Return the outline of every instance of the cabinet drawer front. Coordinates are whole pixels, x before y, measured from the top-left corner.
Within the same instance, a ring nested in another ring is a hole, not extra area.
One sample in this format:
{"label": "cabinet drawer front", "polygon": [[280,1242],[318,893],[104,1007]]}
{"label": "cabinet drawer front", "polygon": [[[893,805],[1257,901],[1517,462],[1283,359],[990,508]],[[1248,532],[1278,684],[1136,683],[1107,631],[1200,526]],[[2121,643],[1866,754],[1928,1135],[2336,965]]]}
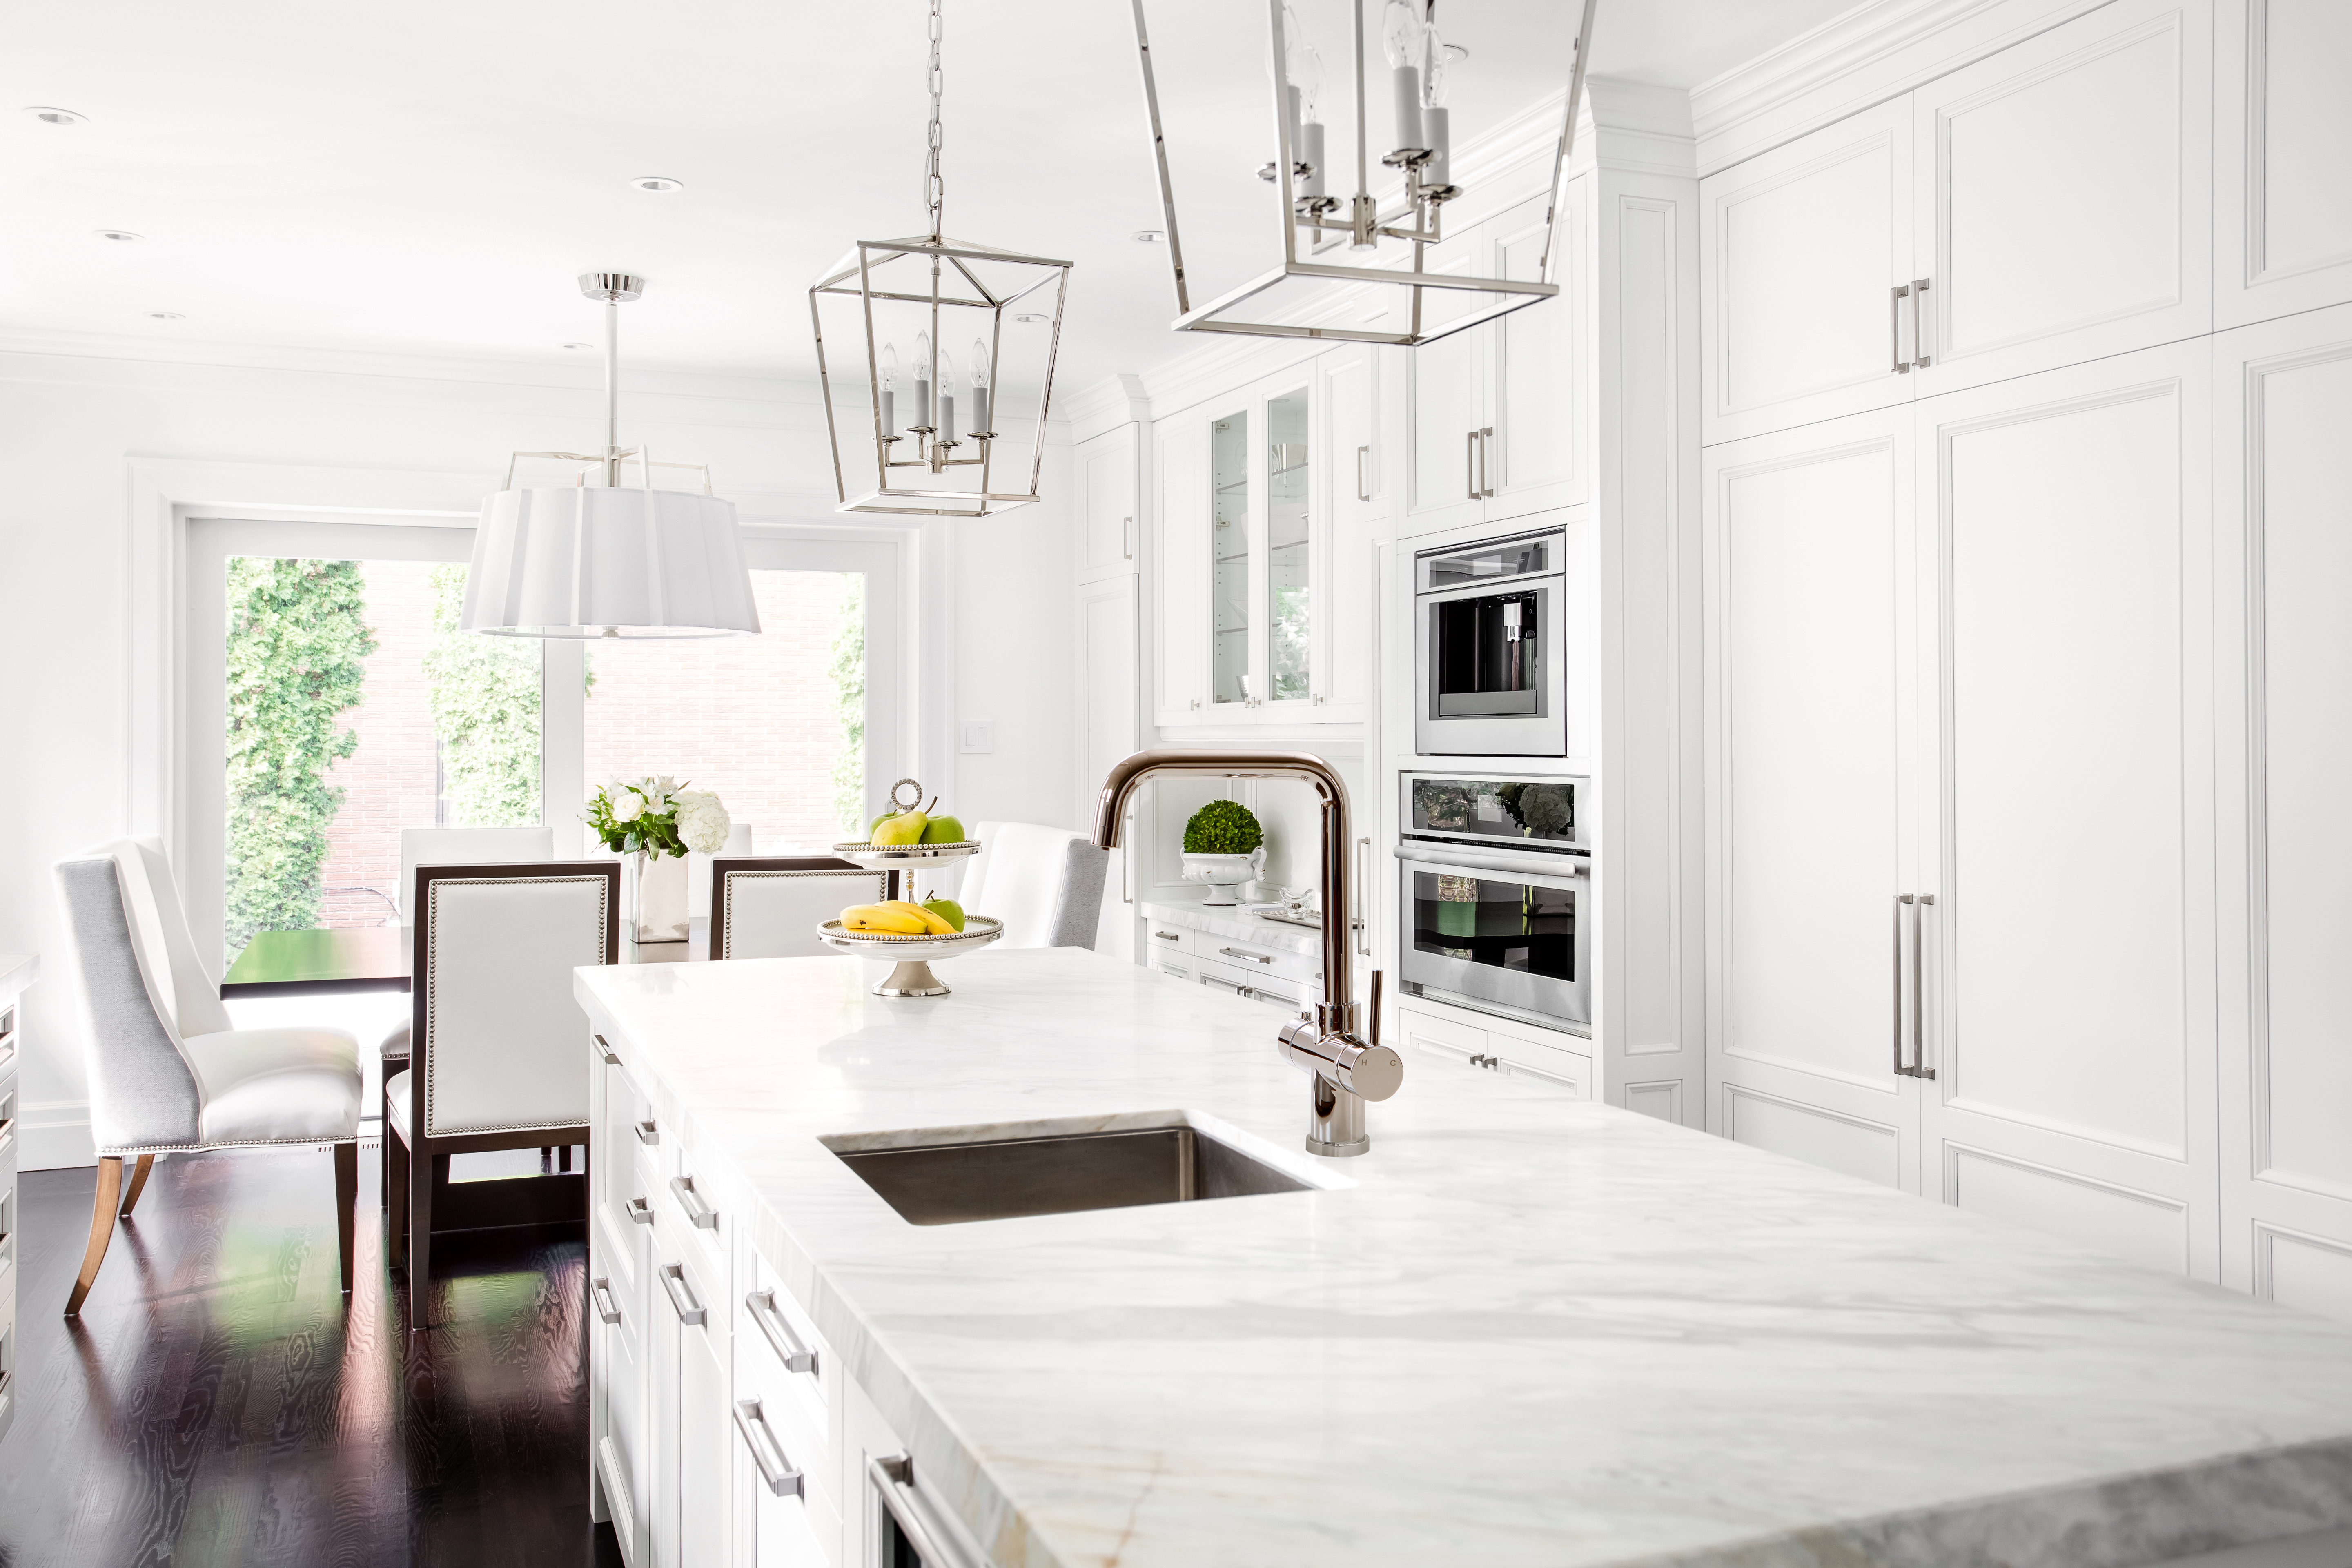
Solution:
{"label": "cabinet drawer front", "polygon": [[1410,1047],[1465,1062],[1472,1055],[1486,1055],[1489,1042],[1486,1030],[1409,1008],[1399,1009],[1400,1026]]}
{"label": "cabinet drawer front", "polygon": [[1155,962],[1152,966],[1160,973],[1181,981],[1189,981],[1193,978],[1192,970],[1187,964],[1170,961],[1163,958]]}
{"label": "cabinet drawer front", "polygon": [[1294,1012],[1307,1005],[1307,988],[1296,982],[1267,973],[1246,972],[1237,965],[1203,960],[1198,962],[1197,970],[1201,983],[1219,989],[1232,991],[1276,1007]]}
{"label": "cabinet drawer front", "polygon": [[1320,982],[1319,963],[1316,958],[1269,946],[1202,933],[1196,937],[1195,958],[1244,973],[1254,973],[1302,985]]}
{"label": "cabinet drawer front", "polygon": [[650,1195],[650,1189],[641,1184],[636,1169],[636,1151],[641,1147],[635,1130],[648,1114],[644,1095],[624,1067],[613,1059],[620,1053],[592,1040],[592,1070],[601,1072],[604,1101],[601,1121],[596,1131],[600,1155],[591,1176],[597,1201],[617,1220],[625,1224],[630,1199]]}
{"label": "cabinet drawer front", "polygon": [[1150,923],[1147,950],[1154,955],[1188,954],[1193,952],[1197,934],[1189,928],[1154,921]]}
{"label": "cabinet drawer front", "polygon": [[700,1275],[722,1294],[731,1282],[730,1248],[739,1210],[731,1190],[699,1165],[691,1149],[680,1148],[674,1162],[664,1162],[667,1171],[660,1188],[661,1209],[657,1226],[682,1238],[677,1245],[694,1255]]}

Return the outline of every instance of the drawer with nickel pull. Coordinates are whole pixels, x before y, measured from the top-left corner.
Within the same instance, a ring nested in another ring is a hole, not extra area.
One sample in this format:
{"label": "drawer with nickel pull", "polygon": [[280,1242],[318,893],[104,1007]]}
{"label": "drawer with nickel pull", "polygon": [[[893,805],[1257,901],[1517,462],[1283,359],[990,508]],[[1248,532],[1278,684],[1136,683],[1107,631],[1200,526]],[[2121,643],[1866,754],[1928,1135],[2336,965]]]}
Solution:
{"label": "drawer with nickel pull", "polygon": [[1190,955],[1194,950],[1194,945],[1199,934],[1189,928],[1154,921],[1147,928],[1147,949],[1155,963],[1164,955]]}
{"label": "drawer with nickel pull", "polygon": [[759,1398],[770,1426],[806,1479],[812,1492],[827,1500],[837,1512],[845,1489],[837,1458],[842,1451],[839,1436],[842,1418],[841,1366],[803,1307],[756,1252],[747,1248],[734,1300],[736,1321],[734,1345],[736,1386],[740,1396]]}

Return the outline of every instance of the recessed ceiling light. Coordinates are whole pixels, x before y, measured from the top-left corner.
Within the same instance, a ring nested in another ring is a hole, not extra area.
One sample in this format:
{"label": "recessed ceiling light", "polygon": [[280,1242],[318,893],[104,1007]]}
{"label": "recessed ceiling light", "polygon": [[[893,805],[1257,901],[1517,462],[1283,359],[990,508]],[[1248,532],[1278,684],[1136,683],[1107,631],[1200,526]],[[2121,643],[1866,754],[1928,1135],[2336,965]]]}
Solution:
{"label": "recessed ceiling light", "polygon": [[1448,43],[1444,46],[1444,51],[1449,59],[1454,61],[1463,61],[1470,58],[1470,51],[1464,46],[1457,43]]}
{"label": "recessed ceiling light", "polygon": [[568,351],[591,351],[599,346],[592,342],[566,342],[560,346]]}
{"label": "recessed ceiling light", "polygon": [[110,241],[124,243],[140,241],[143,237],[134,232],[118,229],[100,229],[94,232],[97,237]]}
{"label": "recessed ceiling light", "polygon": [[48,125],[69,126],[86,122],[87,117],[76,111],[53,106],[26,106],[24,111]]}
{"label": "recessed ceiling light", "polygon": [[1028,325],[1044,324],[1050,321],[1050,316],[1039,313],[1017,313],[1013,319],[1016,323]]}
{"label": "recessed ceiling light", "polygon": [[1130,237],[1135,242],[1146,244],[1160,244],[1165,242],[1166,235],[1163,230],[1147,228],[1135,231]]}
{"label": "recessed ceiling light", "polygon": [[173,311],[157,310],[145,313],[148,319],[158,321],[179,321],[186,319],[183,313]]}
{"label": "recessed ceiling light", "polygon": [[684,182],[671,177],[654,175],[644,175],[632,178],[629,183],[634,188],[649,193],[671,193],[684,189]]}

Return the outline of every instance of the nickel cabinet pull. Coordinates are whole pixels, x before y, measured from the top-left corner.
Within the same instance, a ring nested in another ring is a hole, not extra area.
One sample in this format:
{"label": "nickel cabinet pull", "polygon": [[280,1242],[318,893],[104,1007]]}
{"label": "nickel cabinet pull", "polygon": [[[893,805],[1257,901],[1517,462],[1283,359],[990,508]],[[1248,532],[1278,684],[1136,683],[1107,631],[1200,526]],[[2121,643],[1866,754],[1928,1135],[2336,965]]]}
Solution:
{"label": "nickel cabinet pull", "polygon": [[781,1497],[803,1496],[802,1475],[794,1469],[764,1418],[763,1404],[757,1400],[736,1401],[733,1409],[734,1422],[745,1441],[764,1484],[772,1494]]}
{"label": "nickel cabinet pull", "polygon": [[1902,351],[1901,331],[1902,302],[1911,293],[1908,286],[1898,285],[1890,287],[1890,337],[1891,372],[1897,374],[1907,374],[1911,367]]}
{"label": "nickel cabinet pull", "polygon": [[1465,434],[1465,473],[1466,499],[1480,499],[1480,491],[1475,458],[1479,437],[1478,430],[1473,429]]}
{"label": "nickel cabinet pull", "polygon": [[601,1034],[593,1037],[602,1059],[605,1066],[618,1067],[622,1065],[621,1058]]}
{"label": "nickel cabinet pull", "polygon": [[609,1278],[599,1277],[592,1282],[592,1302],[599,1321],[608,1325],[620,1323],[622,1315],[617,1301],[612,1293]]}
{"label": "nickel cabinet pull", "polygon": [[654,1212],[650,1204],[646,1198],[640,1196],[630,1199],[625,1206],[628,1216],[633,1223],[648,1226],[654,1223]]}
{"label": "nickel cabinet pull", "polygon": [[1133,521],[1132,515],[1122,518],[1122,547],[1123,558],[1132,560],[1134,555],[1131,535]]}
{"label": "nickel cabinet pull", "polygon": [[1222,947],[1218,950],[1221,955],[1270,965],[1272,961],[1270,957],[1231,947]]}
{"label": "nickel cabinet pull", "polygon": [[1488,426],[1479,430],[1478,460],[1479,497],[1492,498],[1496,492],[1491,481],[1489,464],[1491,447],[1496,432],[1494,427]]}
{"label": "nickel cabinet pull", "polygon": [[749,1314],[788,1373],[814,1374],[817,1372],[817,1354],[801,1343],[778,1307],[773,1290],[761,1290],[749,1294],[745,1299]]}
{"label": "nickel cabinet pull", "polygon": [[1903,932],[1903,907],[1913,902],[1911,894],[1895,896],[1893,913],[1893,1071],[1899,1076],[1907,1076],[1904,1061],[1903,1035],[1903,1006],[1904,975],[1902,938]]}
{"label": "nickel cabinet pull", "polygon": [[[1932,1079],[1936,1077],[1935,1069],[1924,1068],[1922,933],[1925,908],[1935,906],[1935,895],[1901,895],[1895,898],[1893,933],[1893,1070],[1896,1075]],[[1906,1065],[1904,1046],[1904,995],[1903,907],[1914,907],[1910,961],[1911,988],[1910,1030],[1911,1034],[1911,1058]]]}
{"label": "nickel cabinet pull", "polygon": [[1181,934],[1177,932],[1172,932],[1155,930],[1152,934],[1155,939],[1171,942],[1181,941]]}
{"label": "nickel cabinet pull", "polygon": [[1917,368],[1927,368],[1931,362],[1924,348],[1922,306],[1924,298],[1929,288],[1929,280],[1925,279],[1914,279],[1909,287],[1912,307],[1913,342],[1916,355],[1911,363]]}
{"label": "nickel cabinet pull", "polygon": [[1358,500],[1368,502],[1371,500],[1366,477],[1366,463],[1370,449],[1369,445],[1358,447],[1356,461],[1358,487]]}
{"label": "nickel cabinet pull", "polygon": [[657,1145],[660,1140],[658,1130],[654,1120],[646,1119],[635,1124],[635,1132],[637,1139],[641,1143],[648,1145]]}
{"label": "nickel cabinet pull", "polygon": [[914,1468],[911,1456],[901,1454],[867,1459],[867,1481],[902,1533],[918,1561],[930,1568],[978,1568],[972,1554],[929,1521],[929,1499],[916,1501]]}
{"label": "nickel cabinet pull", "polygon": [[719,1213],[698,1194],[690,1176],[671,1177],[668,1185],[695,1227],[716,1230],[719,1224]]}
{"label": "nickel cabinet pull", "polygon": [[684,1281],[682,1266],[673,1264],[662,1267],[660,1273],[663,1286],[681,1323],[689,1326],[700,1326],[707,1322],[707,1310],[693,1296],[689,1287]]}

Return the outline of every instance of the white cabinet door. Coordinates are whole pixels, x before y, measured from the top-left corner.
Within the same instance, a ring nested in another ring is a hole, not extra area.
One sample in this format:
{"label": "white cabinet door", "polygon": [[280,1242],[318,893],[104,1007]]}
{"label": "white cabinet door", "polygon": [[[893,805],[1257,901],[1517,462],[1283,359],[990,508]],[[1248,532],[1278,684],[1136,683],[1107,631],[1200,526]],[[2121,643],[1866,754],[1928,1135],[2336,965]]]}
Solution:
{"label": "white cabinet door", "polygon": [[1918,887],[1916,805],[1910,729],[1915,542],[1910,409],[1864,414],[1710,448],[1706,454],[1704,533],[1708,834],[1709,1131],[1904,1190],[1917,1190],[1916,1094],[1895,1069],[1895,1036],[1901,1016],[1893,950],[1897,897]]}
{"label": "white cabinet door", "polygon": [[1081,581],[1113,574],[1132,574],[1136,569],[1139,486],[1137,426],[1129,424],[1087,441],[1076,453],[1077,566]]}
{"label": "white cabinet door", "polygon": [[2220,0],[2215,17],[2215,324],[2227,327],[2352,301],[2352,7],[2340,0]]}
{"label": "white cabinet door", "polygon": [[1941,593],[1923,627],[1922,664],[1935,670],[1937,827],[1922,876],[1938,900],[1926,917],[1923,1117],[1927,1189],[1948,1201],[2172,1272],[2217,1279],[2214,661],[2208,344],[2161,347],[1916,405],[1920,547],[1940,563]]}
{"label": "white cabinet door", "polygon": [[[1139,635],[1135,578],[1123,574],[1085,585],[1078,589],[1074,676],[1077,726],[1076,751],[1078,765],[1076,797],[1083,819],[1090,825],[1095,804],[1111,765],[1138,749],[1140,744],[1136,673]],[[1136,914],[1132,872],[1138,848],[1129,836],[1108,867],[1096,949],[1125,960],[1134,956]]]}
{"label": "white cabinet door", "polygon": [[[1486,424],[1489,325],[1471,328],[1406,352],[1408,425],[1406,532],[1420,533],[1476,522],[1486,515],[1477,465],[1481,432]],[[1470,275],[1485,256],[1482,228],[1475,228],[1431,249],[1429,270]],[[1424,320],[1435,323],[1461,314],[1484,297],[1441,289],[1423,289]]]}
{"label": "white cabinet door", "polygon": [[2189,337],[2211,331],[2211,18],[2210,0],[2115,0],[2112,4],[1944,77],[1914,92],[1916,252],[1921,276],[1929,279],[1914,395],[1918,398]]}
{"label": "white cabinet door", "polygon": [[1209,433],[1206,422],[1195,415],[1177,415],[1153,425],[1156,501],[1152,516],[1156,718],[1161,725],[1197,721],[1205,714],[1209,668]]}
{"label": "white cabinet door", "polygon": [[724,1302],[705,1295],[701,1282],[689,1273],[688,1281],[707,1316],[703,1323],[683,1325],[679,1336],[678,1555],[677,1563],[698,1565],[725,1563],[730,1556],[729,1491],[736,1440],[732,1423]]}
{"label": "white cabinet door", "polygon": [[[1561,257],[1554,271],[1561,294],[1502,316],[1492,327],[1491,414],[1486,517],[1496,521],[1586,501],[1590,492],[1583,390],[1589,384],[1582,300],[1579,298],[1586,223],[1584,178],[1569,185],[1560,228]],[[1550,205],[1548,196],[1522,204],[1486,223],[1486,254],[1495,276],[1530,281],[1539,277]]]}
{"label": "white cabinet door", "polygon": [[1372,539],[1389,507],[1378,447],[1378,356],[1369,345],[1327,352],[1317,362],[1317,384],[1324,412],[1328,459],[1319,487],[1328,525],[1318,598],[1317,719],[1359,722],[1370,712],[1378,694],[1378,592],[1373,572]]}
{"label": "white cabinet door", "polygon": [[595,1418],[593,1439],[597,1492],[630,1568],[643,1568],[649,1562],[651,1423],[643,1270],[627,1277],[613,1271],[614,1247],[604,1234],[608,1222],[597,1215],[589,1222],[597,1234],[597,1254],[591,1265],[591,1353]]}
{"label": "white cabinet door", "polygon": [[2345,613],[2344,586],[2352,581],[2352,480],[2345,433],[2352,428],[2352,305],[2227,331],[2215,339],[2216,560],[2225,570],[2213,595],[2221,616],[2222,733],[2246,747],[2252,765],[2222,773],[2223,953],[2247,953],[2245,972],[2225,968],[2221,1112],[2224,1282],[2304,1309],[2352,1320],[2352,1054],[2345,1050],[2344,956],[2352,951],[2352,906],[2344,896],[2340,869],[2352,857],[2352,816],[2345,810],[2343,782],[2352,772],[2346,693],[2352,690],[2352,616]]}
{"label": "white cabinet door", "polygon": [[1860,113],[1701,181],[1704,439],[1710,444],[1910,401],[1908,304],[1895,294],[1913,279],[1911,106],[1906,97]]}

